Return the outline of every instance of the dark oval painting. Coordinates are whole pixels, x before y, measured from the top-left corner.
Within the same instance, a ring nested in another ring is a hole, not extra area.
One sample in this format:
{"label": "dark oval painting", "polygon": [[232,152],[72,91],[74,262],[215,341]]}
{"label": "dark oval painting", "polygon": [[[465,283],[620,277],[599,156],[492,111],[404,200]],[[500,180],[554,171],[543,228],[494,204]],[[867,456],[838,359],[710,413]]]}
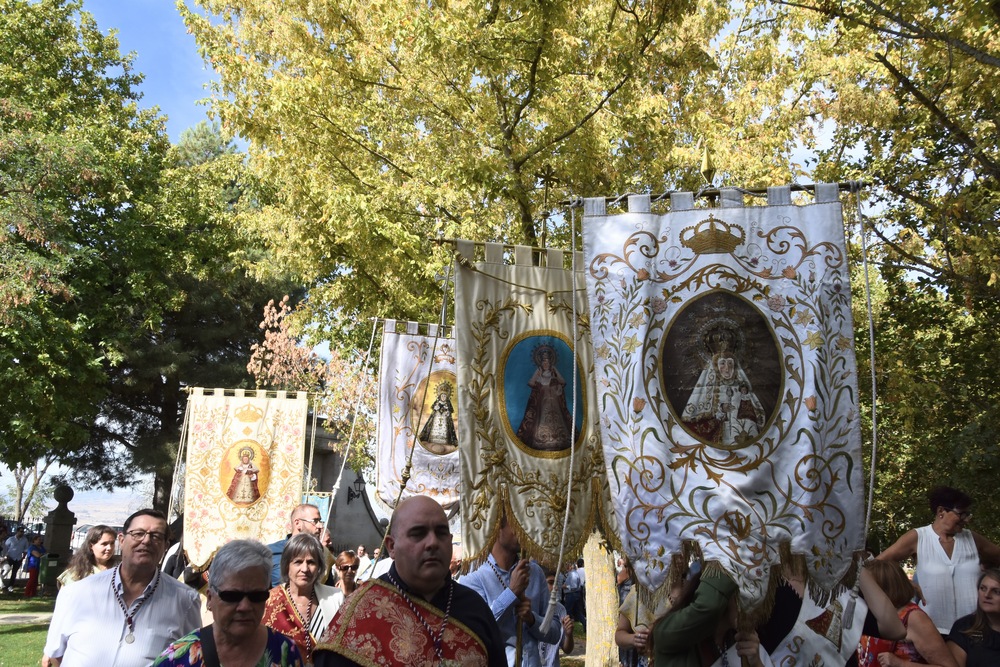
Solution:
{"label": "dark oval painting", "polygon": [[[522,335],[510,345],[501,359],[499,385],[502,392],[500,400],[504,415],[504,425],[510,436],[523,446],[537,452],[567,452],[570,446],[573,402],[570,386],[572,382],[573,351],[568,342],[554,331],[536,332]],[[585,411],[580,373],[578,371],[576,383],[576,436],[580,437]]]}
{"label": "dark oval painting", "polygon": [[754,442],[763,435],[775,416],[783,390],[784,373],[778,340],[765,315],[748,300],[732,292],[717,290],[691,300],[675,316],[668,326],[660,350],[660,379],[662,388],[674,417],[688,433],[705,443],[727,448],[737,448]]}

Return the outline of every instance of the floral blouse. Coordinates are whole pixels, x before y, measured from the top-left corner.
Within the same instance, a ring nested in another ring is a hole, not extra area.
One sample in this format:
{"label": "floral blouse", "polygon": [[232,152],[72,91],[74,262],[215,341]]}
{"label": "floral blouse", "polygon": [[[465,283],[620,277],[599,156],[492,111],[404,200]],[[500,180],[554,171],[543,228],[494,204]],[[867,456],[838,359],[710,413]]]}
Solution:
{"label": "floral blouse", "polygon": [[[169,645],[153,664],[153,667],[205,667],[199,630],[185,636]],[[292,641],[283,635],[268,629],[268,640],[263,654],[254,667],[303,667],[303,663],[298,650]]]}

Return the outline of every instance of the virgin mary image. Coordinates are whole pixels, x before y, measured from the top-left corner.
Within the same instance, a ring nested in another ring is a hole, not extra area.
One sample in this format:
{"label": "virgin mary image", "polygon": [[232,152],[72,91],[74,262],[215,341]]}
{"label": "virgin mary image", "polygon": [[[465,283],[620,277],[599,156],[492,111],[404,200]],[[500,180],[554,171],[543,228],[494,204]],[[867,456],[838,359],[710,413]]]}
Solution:
{"label": "virgin mary image", "polygon": [[435,454],[447,454],[455,450],[458,445],[457,435],[454,423],[454,411],[451,399],[452,389],[451,383],[444,381],[436,387],[437,397],[431,407],[431,413],[419,434],[419,442],[429,451]]}
{"label": "virgin mary image", "polygon": [[516,434],[523,443],[535,449],[545,451],[557,451],[568,449],[571,444],[571,416],[567,406],[565,395],[566,381],[556,367],[556,351],[550,344],[543,344],[536,347],[532,353],[532,360],[537,368],[527,383],[530,391],[522,420]]}
{"label": "virgin mary image", "polygon": [[260,498],[258,483],[258,476],[261,470],[251,461],[254,457],[254,450],[250,447],[244,447],[239,450],[239,455],[241,463],[234,468],[234,475],[226,494],[236,504],[251,504]]}
{"label": "virgin mary image", "polygon": [[720,327],[707,335],[707,346],[712,353],[700,375],[682,413],[681,420],[690,431],[703,440],[723,446],[741,445],[755,440],[760,434],[766,422],[766,413],[759,399],[753,391],[750,381],[733,351],[735,339],[732,331]]}

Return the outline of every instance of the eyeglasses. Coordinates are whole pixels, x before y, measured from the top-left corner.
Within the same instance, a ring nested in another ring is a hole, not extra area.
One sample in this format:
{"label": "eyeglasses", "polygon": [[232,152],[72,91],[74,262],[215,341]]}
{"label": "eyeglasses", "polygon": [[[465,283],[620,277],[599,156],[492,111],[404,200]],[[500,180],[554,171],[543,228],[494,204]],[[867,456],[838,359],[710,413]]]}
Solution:
{"label": "eyeglasses", "polygon": [[213,589],[221,600],[227,603],[234,604],[240,603],[244,598],[248,598],[251,603],[259,604],[267,601],[271,592],[267,590],[244,591],[234,590],[223,590]]}
{"label": "eyeglasses", "polygon": [[320,525],[324,524],[323,519],[319,518],[305,518],[301,517],[295,520],[297,520],[311,523],[314,525]]}
{"label": "eyeglasses", "polygon": [[337,569],[342,572],[353,571],[358,571],[359,567],[358,563],[352,564],[354,565],[337,566]]}
{"label": "eyeglasses", "polygon": [[983,584],[981,584],[978,589],[981,594],[987,595],[991,595],[995,597],[1000,596],[1000,588],[989,587]]}
{"label": "eyeglasses", "polygon": [[124,533],[136,542],[142,542],[148,537],[151,543],[157,543],[155,542],[165,541],[166,537],[165,534],[157,532],[153,532],[140,529],[136,529]]}
{"label": "eyeglasses", "polygon": [[973,515],[971,511],[963,510],[958,510],[954,508],[946,508],[946,511],[954,513],[962,520],[965,521],[972,518]]}

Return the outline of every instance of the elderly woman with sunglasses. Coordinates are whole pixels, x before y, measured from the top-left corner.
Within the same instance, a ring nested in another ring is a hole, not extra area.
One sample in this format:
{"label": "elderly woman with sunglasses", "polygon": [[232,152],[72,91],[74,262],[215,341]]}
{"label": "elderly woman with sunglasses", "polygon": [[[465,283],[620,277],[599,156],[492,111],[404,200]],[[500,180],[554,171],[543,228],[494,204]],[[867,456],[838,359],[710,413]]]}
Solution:
{"label": "elderly woman with sunglasses", "polygon": [[312,654],[316,644],[316,638],[320,636],[343,602],[344,594],[335,588],[318,583],[325,573],[324,549],[315,536],[300,532],[289,539],[281,556],[280,567],[282,584],[271,589],[264,616],[264,623],[270,628],[281,633],[294,641],[304,659],[307,666],[312,664]]}
{"label": "elderly woman with sunglasses", "polygon": [[272,630],[261,623],[269,593],[272,555],[267,546],[252,540],[233,540],[219,549],[210,566],[207,604],[215,622],[172,643],[153,664],[153,667],[217,667],[221,665],[251,665],[255,667],[303,667],[304,663],[296,646],[289,638]]}
{"label": "elderly woman with sunglasses", "polygon": [[941,634],[947,635],[956,620],[975,611],[977,602],[976,593],[981,563],[992,566],[1000,565],[1000,548],[981,535],[966,528],[972,517],[972,498],[958,489],[943,486],[932,489],[928,494],[929,506],[934,518],[931,524],[910,530],[876,558],[880,560],[901,561],[916,556],[915,584],[919,587],[917,592],[922,601],[921,608],[931,619]]}

